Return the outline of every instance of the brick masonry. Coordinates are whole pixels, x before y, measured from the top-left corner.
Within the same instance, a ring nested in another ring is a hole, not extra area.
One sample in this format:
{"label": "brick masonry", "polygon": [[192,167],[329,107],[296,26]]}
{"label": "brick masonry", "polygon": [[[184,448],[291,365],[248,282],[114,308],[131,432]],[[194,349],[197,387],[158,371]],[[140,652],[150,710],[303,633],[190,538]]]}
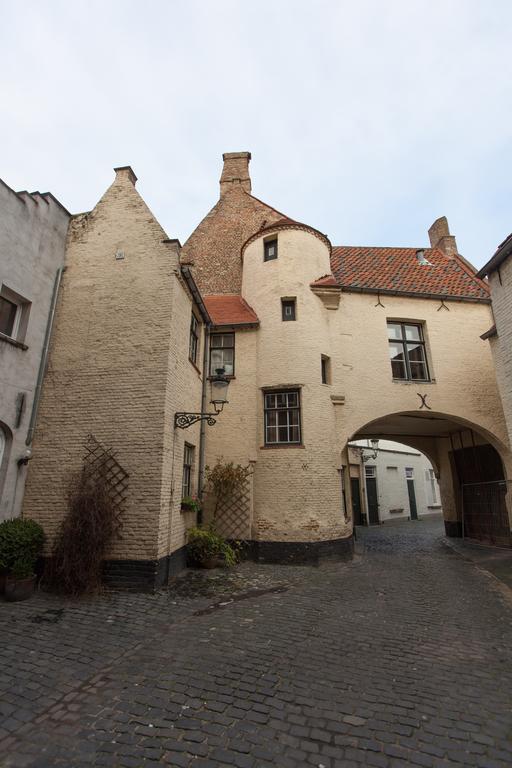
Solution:
{"label": "brick masonry", "polygon": [[282,218],[282,214],[251,195],[251,187],[248,169],[250,153],[226,153],[221,180],[221,195],[219,200],[194,231],[184,245],[182,252],[182,261],[193,265],[195,280],[203,294],[240,293],[242,281],[241,248],[244,242],[264,225],[269,224]]}
{"label": "brick masonry", "polygon": [[60,298],[25,499],[24,514],[42,523],[48,536],[48,550],[67,508],[67,487],[71,474],[80,468],[86,435],[91,432],[102,444],[113,449],[120,464],[129,474],[128,498],[123,517],[122,538],[116,541],[108,555],[109,560],[144,561],[153,563],[183,547],[187,516],[180,511],[184,439],[197,446],[199,441],[198,426],[191,427],[186,434],[172,428],[175,410],[200,410],[201,375],[188,359],[189,329],[193,303],[180,276],[178,242],[170,241],[134,187],[134,173],[128,168],[118,170],[114,182],[91,212],[74,217],[69,230],[65,273]]}
{"label": "brick masonry", "polygon": [[500,265],[499,270],[493,271],[489,276],[492,299],[492,305],[497,331],[497,335],[493,337],[486,343],[490,343],[495,364],[497,378],[505,414],[510,441],[512,445],[512,312],[512,258],[508,256],[508,259]]}

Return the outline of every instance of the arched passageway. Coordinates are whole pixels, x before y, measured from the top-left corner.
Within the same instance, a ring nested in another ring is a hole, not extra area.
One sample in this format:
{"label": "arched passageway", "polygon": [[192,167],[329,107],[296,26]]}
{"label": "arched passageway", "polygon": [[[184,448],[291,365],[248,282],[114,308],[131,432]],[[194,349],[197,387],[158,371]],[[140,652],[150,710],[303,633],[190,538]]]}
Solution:
{"label": "arched passageway", "polygon": [[484,543],[508,547],[512,546],[511,522],[512,516],[512,484],[509,479],[512,467],[510,451],[493,436],[483,429],[460,418],[445,414],[428,411],[424,412],[403,412],[390,414],[365,424],[352,435],[350,443],[365,438],[381,440],[392,440],[409,446],[426,455],[432,464],[439,486],[446,533],[450,536],[461,536]]}

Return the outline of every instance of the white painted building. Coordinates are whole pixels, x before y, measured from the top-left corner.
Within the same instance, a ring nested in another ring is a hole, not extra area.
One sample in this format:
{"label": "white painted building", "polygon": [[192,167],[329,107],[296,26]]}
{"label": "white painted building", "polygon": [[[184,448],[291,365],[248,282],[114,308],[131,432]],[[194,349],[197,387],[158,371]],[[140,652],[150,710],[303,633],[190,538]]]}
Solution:
{"label": "white painted building", "polygon": [[361,513],[369,524],[387,523],[394,520],[417,519],[442,512],[439,487],[432,465],[425,455],[403,444],[388,440],[379,440],[377,447],[372,446],[371,440],[358,440],[353,445],[361,446],[361,468],[360,475],[365,478],[360,488],[361,498]]}
{"label": "white painted building", "polygon": [[30,457],[40,391],[47,362],[47,353],[57,295],[64,263],[66,238],[70,215],[50,193],[15,192],[0,179],[0,520],[17,517],[20,513],[27,470],[27,462]]}

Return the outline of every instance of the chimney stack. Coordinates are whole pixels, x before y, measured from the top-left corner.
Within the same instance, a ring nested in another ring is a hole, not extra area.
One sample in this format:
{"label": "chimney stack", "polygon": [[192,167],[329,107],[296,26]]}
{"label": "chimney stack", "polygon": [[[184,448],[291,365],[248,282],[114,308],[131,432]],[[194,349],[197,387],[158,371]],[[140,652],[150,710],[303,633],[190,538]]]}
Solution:
{"label": "chimney stack", "polygon": [[131,166],[124,166],[120,167],[113,168],[116,174],[116,180],[124,179],[128,179],[134,186],[136,185],[137,177],[134,172]]}
{"label": "chimney stack", "polygon": [[444,216],[437,219],[432,225],[428,231],[430,242],[432,248],[438,248],[448,257],[452,257],[458,253],[455,237],[450,234],[447,218]]}
{"label": "chimney stack", "polygon": [[251,159],[251,152],[234,152],[232,153],[223,153],[223,159],[224,163],[220,183],[220,193],[221,197],[230,189],[240,186],[247,192],[251,193],[251,182],[249,172],[249,163]]}

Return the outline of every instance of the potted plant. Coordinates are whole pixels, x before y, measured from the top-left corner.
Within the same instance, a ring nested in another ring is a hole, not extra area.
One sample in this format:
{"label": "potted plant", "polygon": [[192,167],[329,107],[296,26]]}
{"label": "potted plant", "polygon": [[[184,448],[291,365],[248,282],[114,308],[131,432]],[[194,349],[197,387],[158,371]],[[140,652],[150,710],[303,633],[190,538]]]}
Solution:
{"label": "potted plant", "polygon": [[201,510],[201,504],[199,498],[196,496],[186,496],[181,501],[181,511],[191,511],[199,514]]}
{"label": "potted plant", "polygon": [[190,565],[205,568],[210,568],[226,566],[230,567],[235,565],[237,560],[236,553],[233,547],[225,541],[225,539],[213,530],[211,526],[207,528],[194,527],[189,529],[188,534],[187,551],[187,555]]}
{"label": "potted plant", "polygon": [[36,580],[35,569],[37,560],[42,551],[44,540],[44,532],[39,524],[29,519],[18,518],[0,523],[0,567],[5,573],[5,596],[7,600],[16,601],[27,599],[33,592]]}

